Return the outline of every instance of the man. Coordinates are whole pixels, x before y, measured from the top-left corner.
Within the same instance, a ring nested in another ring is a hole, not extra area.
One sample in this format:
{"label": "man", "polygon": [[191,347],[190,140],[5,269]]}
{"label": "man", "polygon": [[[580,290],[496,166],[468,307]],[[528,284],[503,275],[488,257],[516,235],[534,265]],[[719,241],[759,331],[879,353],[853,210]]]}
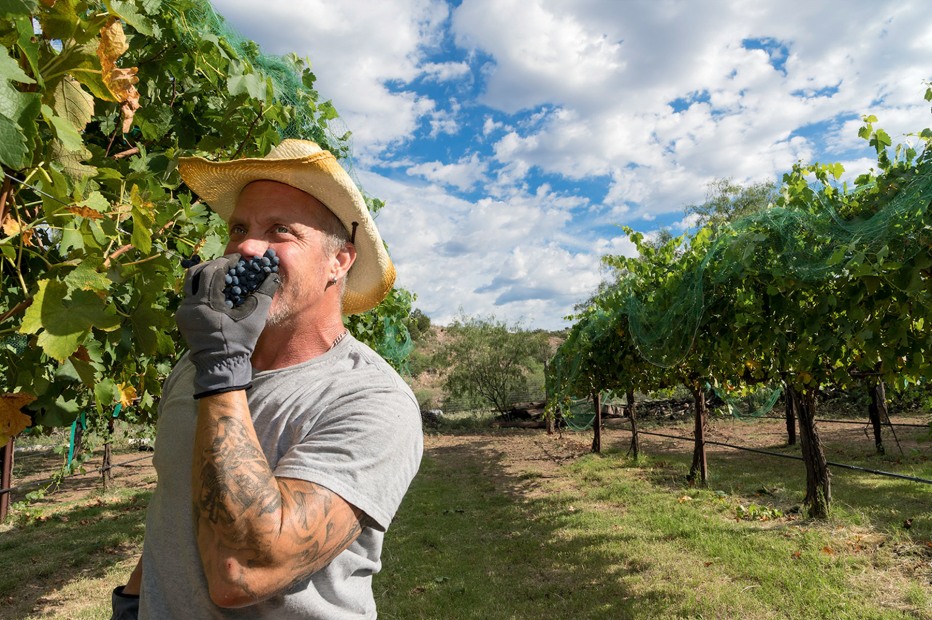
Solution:
{"label": "man", "polygon": [[[155,457],[158,484],[148,510],[142,559],[125,587],[114,590],[114,618],[139,594],[139,615],[144,618],[376,618],[371,579],[379,571],[383,536],[419,465],[423,448],[419,409],[411,391],[385,361],[346,332],[341,315],[366,311],[378,304],[394,283],[394,269],[360,192],[332,155],[308,141],[286,140],[264,158],[211,162],[195,157],[180,160],[181,177],[229,226],[228,256],[190,268],[176,319],[190,350],[167,379],[160,405]],[[225,276],[239,258],[261,256],[273,249],[280,266],[241,306],[230,308],[224,301]]]}

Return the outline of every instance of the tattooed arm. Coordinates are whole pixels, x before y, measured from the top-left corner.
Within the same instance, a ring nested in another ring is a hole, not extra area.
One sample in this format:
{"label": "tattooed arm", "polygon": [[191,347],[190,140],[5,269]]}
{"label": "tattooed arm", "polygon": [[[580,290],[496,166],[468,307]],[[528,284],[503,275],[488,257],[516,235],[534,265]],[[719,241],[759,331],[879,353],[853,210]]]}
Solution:
{"label": "tattooed arm", "polygon": [[279,593],[293,583],[323,568],[356,539],[361,530],[361,512],[328,489],[307,481],[274,477],[261,449],[252,424],[244,391],[232,391],[200,399],[192,474],[192,490],[199,552],[213,602],[222,607],[237,607],[249,605]]}

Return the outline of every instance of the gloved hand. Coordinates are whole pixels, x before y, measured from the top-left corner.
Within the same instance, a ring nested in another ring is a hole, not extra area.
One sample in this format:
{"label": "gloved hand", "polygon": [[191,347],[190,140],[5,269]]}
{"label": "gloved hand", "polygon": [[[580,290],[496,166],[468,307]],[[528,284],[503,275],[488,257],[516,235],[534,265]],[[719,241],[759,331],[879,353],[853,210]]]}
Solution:
{"label": "gloved hand", "polygon": [[278,274],[270,273],[260,287],[239,307],[227,307],[224,294],[225,278],[229,269],[239,261],[240,254],[231,254],[190,268],[184,284],[185,296],[176,313],[176,322],[189,347],[191,359],[196,368],[194,398],[251,387],[252,369],[250,360],[260,334],[264,328],[274,293],[280,284]]}
{"label": "gloved hand", "polygon": [[139,611],[139,596],[123,594],[123,590],[124,586],[117,586],[112,593],[112,615],[110,620],[137,620]]}

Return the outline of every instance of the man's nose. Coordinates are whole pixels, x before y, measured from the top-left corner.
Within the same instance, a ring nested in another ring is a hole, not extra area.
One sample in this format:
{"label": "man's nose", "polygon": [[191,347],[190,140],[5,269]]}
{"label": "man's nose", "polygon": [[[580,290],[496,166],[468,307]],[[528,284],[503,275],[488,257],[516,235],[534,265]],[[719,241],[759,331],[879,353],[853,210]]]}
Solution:
{"label": "man's nose", "polygon": [[260,239],[252,238],[247,238],[236,242],[231,242],[227,248],[227,253],[236,252],[246,259],[254,257],[259,257],[263,255],[269,246],[268,242]]}

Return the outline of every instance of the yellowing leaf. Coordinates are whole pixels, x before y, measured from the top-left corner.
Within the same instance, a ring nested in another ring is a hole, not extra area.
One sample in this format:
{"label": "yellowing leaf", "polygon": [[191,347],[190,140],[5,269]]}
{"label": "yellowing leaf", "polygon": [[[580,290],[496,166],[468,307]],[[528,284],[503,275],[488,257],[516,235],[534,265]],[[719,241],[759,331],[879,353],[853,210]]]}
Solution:
{"label": "yellowing leaf", "polygon": [[123,119],[122,130],[124,134],[130,131],[134,117],[136,111],[141,107],[139,103],[139,95],[134,87],[128,95],[126,100],[122,103],[120,108]]}
{"label": "yellowing leaf", "polygon": [[138,81],[138,77],[136,76],[137,68],[122,68],[114,67],[109,72],[108,77],[105,81],[110,89],[119,100],[124,102],[133,99],[138,100],[138,93],[134,87]]}
{"label": "yellowing leaf", "polygon": [[22,407],[34,401],[37,397],[28,393],[22,392],[18,393],[7,393],[0,395],[0,446],[6,445],[10,438],[16,436],[31,425],[31,418],[20,411]]}
{"label": "yellowing leaf", "polygon": [[119,384],[120,402],[123,407],[128,407],[132,405],[136,397],[137,393],[135,387],[123,383]]}
{"label": "yellowing leaf", "polygon": [[121,22],[118,18],[114,17],[100,30],[100,42],[97,49],[97,55],[100,61],[103,81],[107,88],[121,104],[121,111],[123,118],[123,133],[128,132],[133,120],[135,111],[139,109],[139,92],[134,88],[138,80],[137,67],[123,68],[116,66],[117,59],[128,50],[128,46]]}
{"label": "yellowing leaf", "polygon": [[98,58],[101,60],[102,68],[106,70],[112,69],[115,65],[116,59],[126,52],[129,48],[121,22],[118,18],[113,17],[100,29],[100,40],[97,51]]}
{"label": "yellowing leaf", "polygon": [[99,212],[89,207],[83,206],[70,206],[65,209],[73,214],[90,219],[101,219],[105,216]]}
{"label": "yellowing leaf", "polygon": [[2,229],[6,236],[11,237],[16,235],[20,233],[21,229],[20,222],[9,215],[3,220]]}

